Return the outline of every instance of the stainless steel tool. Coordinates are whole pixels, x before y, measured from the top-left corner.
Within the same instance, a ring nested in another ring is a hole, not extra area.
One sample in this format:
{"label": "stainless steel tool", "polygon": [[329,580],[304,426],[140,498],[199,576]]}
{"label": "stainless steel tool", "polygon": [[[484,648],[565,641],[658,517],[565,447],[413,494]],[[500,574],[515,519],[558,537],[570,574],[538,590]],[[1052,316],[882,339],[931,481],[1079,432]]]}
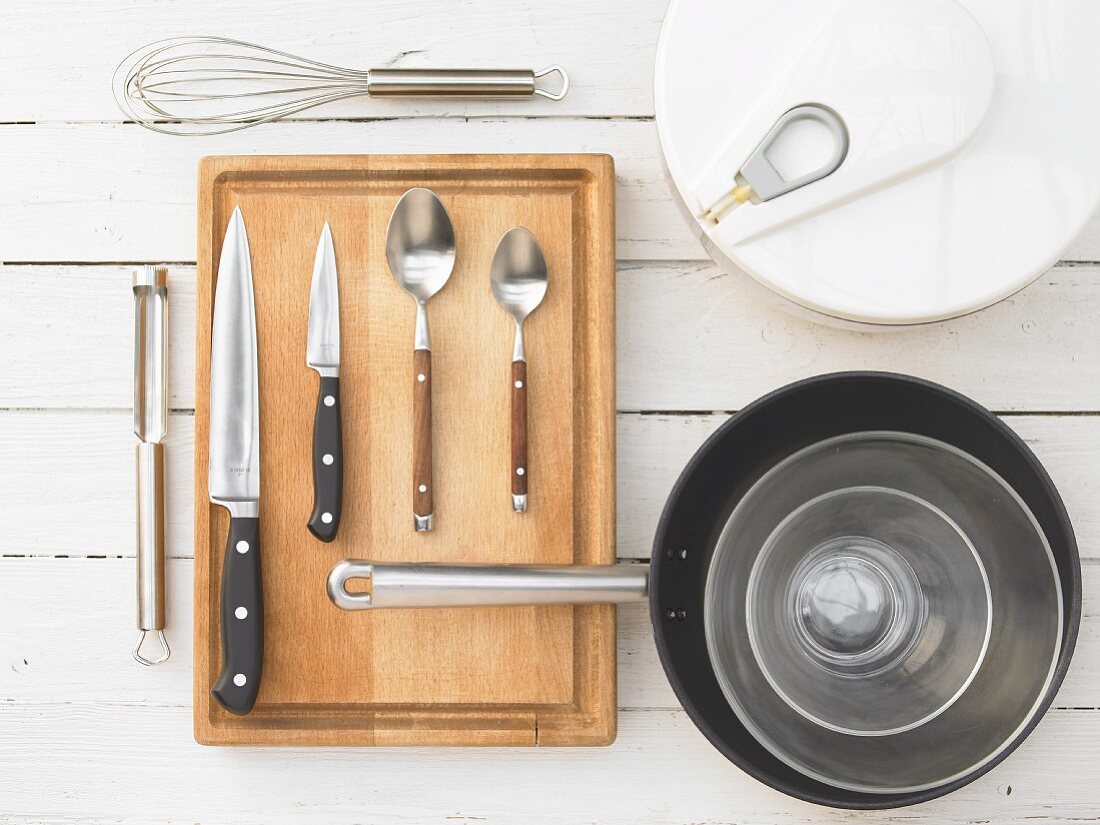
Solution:
{"label": "stainless steel tool", "polygon": [[211,339],[208,490],[211,501],[226,508],[231,516],[224,556],[220,600],[222,669],[210,693],[225,710],[241,716],[250,712],[258,695],[263,663],[263,611],[259,537],[260,447],[257,336],[250,252],[243,218],[239,206],[231,216],[223,243],[216,282]]}
{"label": "stainless steel tool", "polygon": [[414,344],[414,487],[413,494],[414,526],[417,532],[431,532],[433,521],[432,442],[431,419],[431,349],[426,306],[429,299],[445,286],[453,270],[456,253],[454,228],[446,209],[437,196],[428,189],[414,188],[405,193],[396,206],[389,222],[386,244],[387,260],[395,281],[416,300],[417,309]]}
{"label": "stainless steel tool", "polygon": [[497,247],[490,269],[491,289],[497,301],[512,317],[516,325],[511,375],[511,493],[514,512],[526,512],[528,503],[527,494],[529,475],[527,425],[527,401],[528,387],[526,355],[523,334],[523,324],[528,315],[539,306],[546,294],[548,277],[546,262],[537,238],[525,227],[515,227],[504,234]]}
{"label": "stainless steel tool", "polygon": [[[139,441],[136,448],[137,625],[140,633],[131,654],[139,663],[149,666],[165,662],[171,654],[165,635],[165,565],[164,439],[167,427],[166,353],[167,273],[166,267],[148,267],[134,273],[132,282],[135,304],[134,393],[134,431]],[[141,652],[149,632],[156,634],[162,649],[156,657],[150,658]]]}
{"label": "stainless steel tool", "polygon": [[340,521],[342,506],[343,479],[342,426],[340,408],[340,315],[337,271],[331,231],[327,221],[323,227],[315,258],[310,297],[306,360],[308,366],[318,372],[320,379],[314,424],[312,456],[314,488],[314,508],[308,524],[309,531],[321,541],[328,542],[334,540]]}
{"label": "stainless steel tool", "polygon": [[[570,83],[563,67],[555,65],[536,71],[525,69],[348,69],[300,57],[268,47],[223,37],[195,36],[155,41],[132,52],[116,69],[112,84],[116,101],[123,112],[150,130],[176,135],[219,134],[285,118],[320,105],[358,96],[409,97],[545,98],[558,101],[566,95]],[[538,86],[539,79],[553,74],[560,75],[561,89],[554,91]]]}

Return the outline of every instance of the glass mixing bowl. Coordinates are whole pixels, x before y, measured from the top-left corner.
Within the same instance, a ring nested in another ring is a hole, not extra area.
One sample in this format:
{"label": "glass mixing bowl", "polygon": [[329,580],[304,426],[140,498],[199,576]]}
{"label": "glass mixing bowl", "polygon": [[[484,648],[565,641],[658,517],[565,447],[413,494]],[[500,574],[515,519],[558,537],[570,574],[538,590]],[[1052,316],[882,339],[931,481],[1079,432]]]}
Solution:
{"label": "glass mixing bowl", "polygon": [[[1031,512],[1009,486],[988,467],[954,447],[926,437],[896,432],[859,432],[828,439],[801,450],[773,467],[742,497],[719,538],[706,583],[704,618],[708,651],[723,692],[745,726],[775,756],[808,776],[842,788],[878,793],[911,791],[946,783],[995,757],[1013,738],[1043,696],[1053,676],[1062,630],[1061,594],[1052,553]],[[1044,667],[1012,668],[1014,656],[1047,661]]]}
{"label": "glass mixing bowl", "polygon": [[769,535],[750,573],[745,610],[749,642],[768,683],[793,709],[825,728],[857,735],[887,735],[913,728],[945,711],[971,682],[984,657],[991,627],[991,597],[984,567],[969,540],[945,514],[927,502],[903,492],[881,487],[853,487],[829,492],[799,506]]}

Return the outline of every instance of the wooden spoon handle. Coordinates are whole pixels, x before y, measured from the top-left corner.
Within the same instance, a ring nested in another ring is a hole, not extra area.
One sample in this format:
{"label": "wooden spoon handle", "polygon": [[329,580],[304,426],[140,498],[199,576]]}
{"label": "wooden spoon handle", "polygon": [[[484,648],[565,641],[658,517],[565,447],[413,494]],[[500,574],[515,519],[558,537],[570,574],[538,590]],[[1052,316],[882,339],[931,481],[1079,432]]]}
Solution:
{"label": "wooden spoon handle", "polygon": [[511,488],[514,511],[525,512],[527,505],[528,471],[527,395],[527,374],[525,361],[517,360],[512,363],[511,420]]}
{"label": "wooden spoon handle", "polygon": [[413,495],[414,522],[417,532],[426,532],[432,530],[433,498],[432,465],[431,360],[431,350],[419,349],[414,351],[414,480]]}

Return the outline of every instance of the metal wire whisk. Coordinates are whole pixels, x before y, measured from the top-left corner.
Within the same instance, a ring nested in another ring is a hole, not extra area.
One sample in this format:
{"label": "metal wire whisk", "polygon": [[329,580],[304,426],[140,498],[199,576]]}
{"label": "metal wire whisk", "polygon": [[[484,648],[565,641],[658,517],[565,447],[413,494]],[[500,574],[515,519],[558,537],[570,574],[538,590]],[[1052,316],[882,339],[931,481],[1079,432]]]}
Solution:
{"label": "metal wire whisk", "polygon": [[[274,49],[224,37],[200,36],[174,38],[150,43],[127,56],[115,70],[112,87],[117,104],[126,115],[150,130],[173,135],[210,135],[226,133],[277,120],[335,101],[361,96],[510,97],[540,96],[557,101],[567,94],[569,83],[565,69],[556,65],[537,71],[522,69],[349,69],[300,57]],[[559,73],[562,86],[555,92],[537,86],[539,78]]]}

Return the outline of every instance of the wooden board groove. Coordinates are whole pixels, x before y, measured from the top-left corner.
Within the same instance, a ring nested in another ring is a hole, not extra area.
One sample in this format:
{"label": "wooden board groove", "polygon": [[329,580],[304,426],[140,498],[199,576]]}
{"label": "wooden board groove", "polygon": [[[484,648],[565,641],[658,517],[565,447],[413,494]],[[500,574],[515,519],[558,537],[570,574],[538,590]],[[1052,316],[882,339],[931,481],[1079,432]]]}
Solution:
{"label": "wooden board groove", "polygon": [[[340,559],[606,564],[615,561],[614,174],[611,158],[599,155],[339,156],[211,157],[200,164],[195,441],[195,737],[201,744],[388,745],[593,745],[610,743],[615,733],[615,614],[612,606],[396,611],[340,613],[323,592],[326,573]],[[252,256],[258,331],[261,417],[261,514],[265,603],[265,671],[256,709],[247,717],[230,716],[208,696],[221,659],[217,605],[227,514],[207,501],[209,338],[216,264],[228,215],[239,205],[245,218]],[[385,261],[384,234],[392,208],[404,190],[429,185],[449,209],[460,244],[455,273],[429,306],[433,351],[435,531],[415,535],[411,520],[413,302],[394,284]],[[309,453],[317,377],[304,363],[309,284],[318,232],[326,219],[332,227],[340,279],[346,507],[337,540],[327,546],[312,539],[304,528],[311,502]],[[526,225],[539,237],[552,272],[547,298],[526,324],[531,387],[531,509],[521,517],[511,512],[508,424],[512,322],[491,298],[487,268],[499,236],[512,225]]]}

